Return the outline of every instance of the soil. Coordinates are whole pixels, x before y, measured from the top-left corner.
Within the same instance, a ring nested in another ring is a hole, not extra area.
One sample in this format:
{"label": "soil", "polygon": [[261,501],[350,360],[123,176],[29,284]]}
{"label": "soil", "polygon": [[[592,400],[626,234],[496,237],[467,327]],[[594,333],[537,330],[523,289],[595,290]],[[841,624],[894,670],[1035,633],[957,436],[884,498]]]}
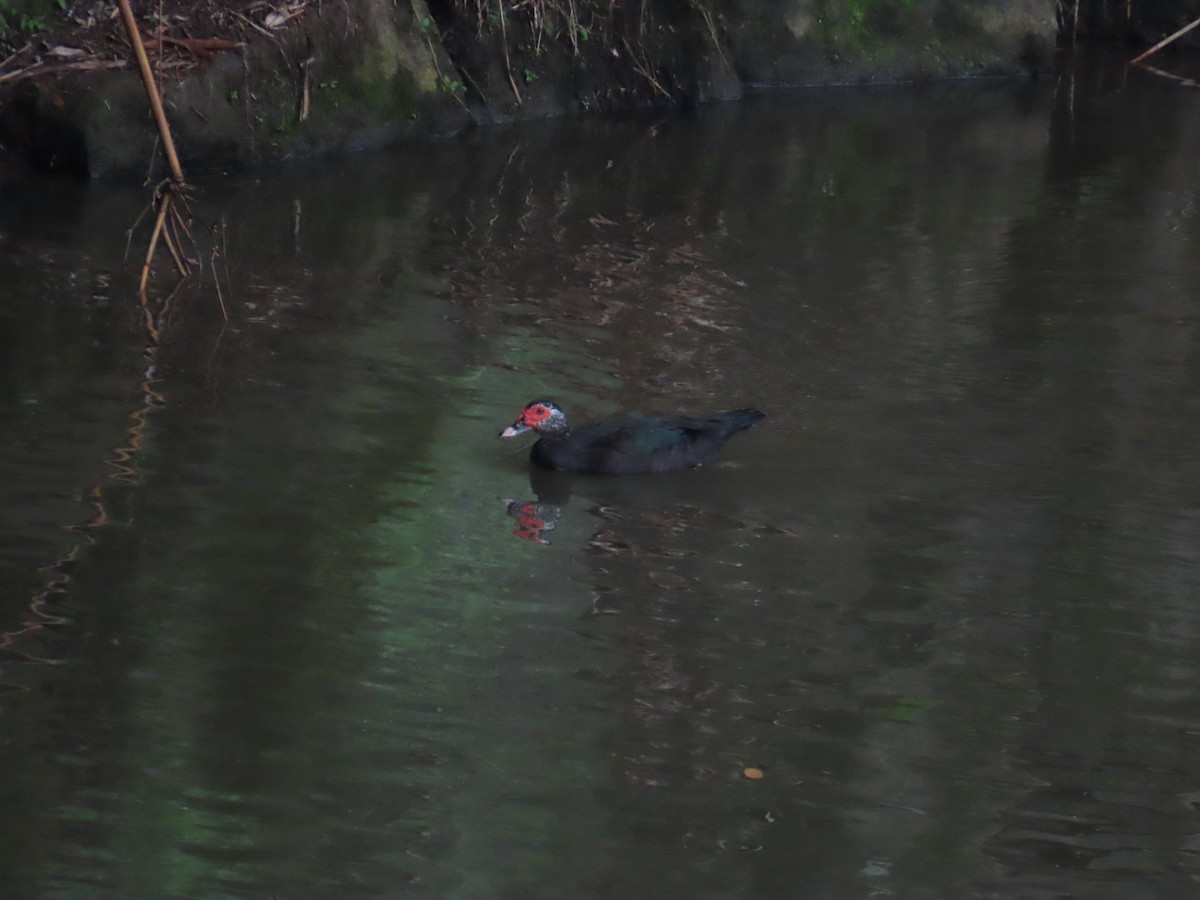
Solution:
{"label": "soil", "polygon": [[[1046,62],[1053,37],[1043,0],[1014,0],[1001,12],[940,0],[884,0],[842,4],[825,16],[816,0],[429,0],[231,0],[144,0],[134,5],[148,54],[160,82],[171,130],[186,167],[200,168],[256,166],[279,160],[370,148],[488,123],[736,99],[746,84],[817,85],[1037,71]],[[35,37],[11,37],[0,51],[0,148],[37,169],[92,176],[144,176],[157,139],[122,18],[113,0],[85,0]],[[957,10],[954,16],[932,14],[944,8]]]}
{"label": "soil", "polygon": [[[12,32],[0,46],[0,152],[0,178],[11,177],[25,165],[37,170],[84,176],[94,174],[92,145],[98,141],[77,124],[80,117],[73,111],[81,88],[90,79],[120,72],[137,72],[127,27],[116,4],[107,0],[75,4],[34,35]],[[283,5],[254,0],[247,2],[160,0],[150,14],[135,7],[146,52],[161,82],[181,80],[222,53],[273,37],[271,30],[282,30],[299,21],[307,12],[308,0],[295,0]],[[111,130],[114,146],[128,139],[127,132],[120,127]],[[144,93],[140,111],[131,110],[131,114],[144,121]]]}
{"label": "soil", "polygon": [[[139,15],[144,44],[157,70],[167,76],[179,75],[211,59],[222,50],[236,48],[295,22],[307,12],[308,0],[278,4],[255,0],[251,2],[216,2],[212,0],[162,0],[154,5],[153,13]],[[71,6],[61,18],[50,20],[47,28],[32,35],[14,32],[0,44],[0,103],[23,81],[43,79],[69,73],[134,67],[133,53],[119,9],[111,0],[95,0]]]}

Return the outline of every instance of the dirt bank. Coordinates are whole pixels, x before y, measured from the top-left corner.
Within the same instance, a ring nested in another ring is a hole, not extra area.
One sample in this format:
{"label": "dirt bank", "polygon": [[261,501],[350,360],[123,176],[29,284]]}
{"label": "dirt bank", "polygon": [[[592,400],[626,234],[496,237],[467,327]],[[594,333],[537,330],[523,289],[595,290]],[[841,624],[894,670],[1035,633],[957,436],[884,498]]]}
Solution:
{"label": "dirt bank", "polygon": [[[477,125],[559,115],[693,104],[738,98],[749,86],[872,82],[969,75],[1010,75],[1035,72],[1049,64],[1056,23],[1044,0],[992,4],[932,0],[382,0],[235,2],[135,2],[134,6],[163,90],[167,114],[185,169],[241,167],[453,133]],[[71,6],[32,37],[10,28],[0,70],[0,145],[23,165],[96,177],[146,175],[158,141],[122,25],[111,2]]]}

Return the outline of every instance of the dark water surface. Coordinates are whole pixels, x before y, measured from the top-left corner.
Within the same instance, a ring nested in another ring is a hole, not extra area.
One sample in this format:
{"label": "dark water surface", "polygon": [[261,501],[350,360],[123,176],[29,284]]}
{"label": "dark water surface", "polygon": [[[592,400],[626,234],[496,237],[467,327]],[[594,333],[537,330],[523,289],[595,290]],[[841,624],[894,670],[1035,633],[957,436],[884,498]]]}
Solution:
{"label": "dark water surface", "polygon": [[[0,892],[13,898],[1180,898],[1200,896],[1200,95],[1138,77],[1080,76],[1030,88],[987,86],[777,95],[665,121],[577,122],[478,133],[465,141],[263,177],[209,182],[194,203],[201,259],[224,221],[223,327],[212,276],[161,304],[173,281],[164,270],[154,287],[155,343],[134,298],[140,235],[125,262],[125,234],[146,200],[142,189],[32,185],[8,191],[0,208]],[[659,477],[531,483],[524,449],[495,437],[528,399],[550,392],[580,418],[623,410],[705,411],[753,403],[769,415],[707,468]]]}

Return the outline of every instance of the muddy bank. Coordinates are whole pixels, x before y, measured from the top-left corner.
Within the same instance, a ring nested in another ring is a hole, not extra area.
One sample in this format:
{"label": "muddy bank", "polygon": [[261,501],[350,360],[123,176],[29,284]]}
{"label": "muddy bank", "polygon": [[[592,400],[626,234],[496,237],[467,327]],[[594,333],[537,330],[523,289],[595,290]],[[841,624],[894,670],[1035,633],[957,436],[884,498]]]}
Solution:
{"label": "muddy bank", "polygon": [[[993,4],[945,0],[519,0],[349,0],[336,4],[294,0],[289,4],[182,4],[158,20],[158,4],[135,4],[158,66],[168,116],[185,169],[231,168],[374,147],[460,131],[478,125],[554,116],[698,104],[739,98],[750,86],[844,84],[975,75],[1032,74],[1049,66],[1056,28],[1045,0]],[[74,9],[63,23],[8,55],[0,84],[0,144],[24,165],[94,177],[145,176],[156,156],[156,134],[136,70],[126,63],[128,44],[113,17]]]}

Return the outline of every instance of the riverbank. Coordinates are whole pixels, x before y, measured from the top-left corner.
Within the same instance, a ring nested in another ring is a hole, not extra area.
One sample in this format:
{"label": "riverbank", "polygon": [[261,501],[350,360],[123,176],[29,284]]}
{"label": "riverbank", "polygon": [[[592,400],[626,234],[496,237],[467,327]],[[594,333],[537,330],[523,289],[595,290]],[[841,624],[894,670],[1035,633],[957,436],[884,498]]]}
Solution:
{"label": "riverbank", "polygon": [[[185,169],[241,168],[389,145],[453,133],[481,125],[559,116],[693,105],[737,99],[750,86],[876,83],[980,75],[1033,76],[1049,67],[1056,24],[1043,1],[1021,0],[999,10],[928,0],[844,2],[741,0],[645,0],[639,4],[592,0],[413,0],[404,4],[369,0],[185,4],[134,4],[160,87],[174,139]],[[0,144],[24,166],[91,177],[145,177],[157,155],[157,132],[148,116],[145,91],[131,60],[128,36],[109,4],[70,8],[64,18],[28,40],[12,38],[0,72]]]}

